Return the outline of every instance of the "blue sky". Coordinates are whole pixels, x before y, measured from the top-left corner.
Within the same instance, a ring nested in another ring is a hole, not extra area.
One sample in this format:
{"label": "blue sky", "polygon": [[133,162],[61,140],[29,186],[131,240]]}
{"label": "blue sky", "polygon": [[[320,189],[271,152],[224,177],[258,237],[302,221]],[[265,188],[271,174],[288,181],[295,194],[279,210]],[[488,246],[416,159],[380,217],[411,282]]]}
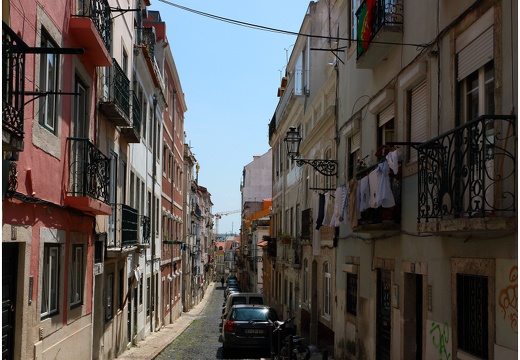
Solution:
{"label": "blue sky", "polygon": [[[166,26],[168,39],[180,79],[188,109],[185,115],[186,140],[200,165],[199,184],[209,189],[214,205],[212,214],[241,209],[240,185],[243,167],[252,161],[254,155],[261,155],[268,151],[268,125],[278,104],[277,89],[296,36],[258,30],[232,24],[189,12],[158,0],[153,0],[149,10],[158,10]],[[309,4],[306,0],[274,0],[254,1],[232,0],[173,0],[172,3],[201,12],[257,25],[294,32],[298,32]],[[222,217],[219,222],[219,233],[240,232],[240,212]]]}

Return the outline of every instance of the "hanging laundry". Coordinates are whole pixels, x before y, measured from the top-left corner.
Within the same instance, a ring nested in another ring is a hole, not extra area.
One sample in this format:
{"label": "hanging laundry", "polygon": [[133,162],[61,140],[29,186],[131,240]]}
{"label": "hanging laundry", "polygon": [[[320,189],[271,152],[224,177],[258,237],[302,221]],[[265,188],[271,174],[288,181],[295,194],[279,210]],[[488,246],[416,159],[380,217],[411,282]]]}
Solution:
{"label": "hanging laundry", "polygon": [[395,205],[395,201],[391,186],[389,175],[390,170],[389,165],[386,160],[377,165],[378,181],[377,198],[376,203],[380,206],[387,208],[393,207]]}
{"label": "hanging laundry", "polygon": [[368,176],[364,176],[359,182],[359,212],[361,213],[365,210],[370,207],[369,202],[370,198],[370,194],[369,181]]}
{"label": "hanging laundry", "polygon": [[350,180],[349,185],[348,208],[349,223],[351,228],[358,226],[358,221],[360,217],[359,206],[360,201],[359,196],[358,185],[358,181],[355,177]]}
{"label": "hanging laundry", "polygon": [[390,152],[386,155],[386,159],[388,163],[389,167],[393,172],[395,174],[399,173],[398,172],[399,164],[399,154],[400,156],[399,149],[397,149],[395,150]]}
{"label": "hanging laundry", "polygon": [[325,195],[324,217],[323,224],[327,226],[329,226],[330,223],[333,215],[334,207],[334,197],[331,192],[327,192],[323,195]]}
{"label": "hanging laundry", "polygon": [[370,195],[368,204],[370,208],[376,208],[380,206],[378,202],[379,173],[377,168],[375,169],[369,173],[368,177],[369,187],[369,193]]}
{"label": "hanging laundry", "polygon": [[347,191],[347,186],[344,185],[338,188],[337,188],[335,192],[334,201],[333,214],[330,221],[330,227],[338,227],[344,222],[348,215],[346,212],[348,210],[347,203],[348,196]]}
{"label": "hanging laundry", "polygon": [[318,214],[316,222],[316,230],[319,230],[323,224],[325,208],[325,195],[323,194],[319,194],[318,207]]}

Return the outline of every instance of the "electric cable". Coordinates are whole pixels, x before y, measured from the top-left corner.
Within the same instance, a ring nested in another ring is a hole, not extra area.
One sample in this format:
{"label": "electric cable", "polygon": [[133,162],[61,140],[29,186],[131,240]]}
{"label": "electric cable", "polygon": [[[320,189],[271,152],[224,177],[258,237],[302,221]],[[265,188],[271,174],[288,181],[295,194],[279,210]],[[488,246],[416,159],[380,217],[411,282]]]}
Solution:
{"label": "electric cable", "polygon": [[[221,21],[240,26],[242,26],[254,29],[288,35],[303,36],[313,38],[332,40],[340,40],[356,42],[368,42],[376,44],[385,44],[407,46],[412,46],[420,48],[426,48],[430,46],[430,44],[417,44],[413,43],[391,42],[373,40],[351,39],[353,38],[336,37],[321,35],[314,35],[280,29],[275,28],[251,23],[232,19],[208,13],[190,8],[165,0],[159,0],[159,1],[171,6],[199,15],[216,20]],[[338,47],[336,50],[343,49]]]}

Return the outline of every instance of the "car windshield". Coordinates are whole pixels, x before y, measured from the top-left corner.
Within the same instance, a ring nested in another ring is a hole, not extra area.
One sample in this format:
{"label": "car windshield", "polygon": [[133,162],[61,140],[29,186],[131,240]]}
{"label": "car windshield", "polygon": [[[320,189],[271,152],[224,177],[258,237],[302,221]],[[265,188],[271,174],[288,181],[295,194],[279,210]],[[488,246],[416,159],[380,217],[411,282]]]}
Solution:
{"label": "car windshield", "polygon": [[231,320],[238,321],[267,321],[268,318],[272,321],[277,321],[277,316],[276,312],[272,309],[264,308],[252,308],[246,307],[244,308],[235,308],[231,316]]}

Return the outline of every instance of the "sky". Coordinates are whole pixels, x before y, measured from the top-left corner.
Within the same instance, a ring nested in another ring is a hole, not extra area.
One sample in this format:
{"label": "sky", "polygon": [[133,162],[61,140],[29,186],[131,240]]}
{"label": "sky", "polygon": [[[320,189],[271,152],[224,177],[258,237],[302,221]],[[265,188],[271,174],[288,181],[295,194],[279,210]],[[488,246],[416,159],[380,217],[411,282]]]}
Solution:
{"label": "sky", "polygon": [[[213,204],[212,214],[242,209],[240,187],[243,168],[253,161],[253,156],[265,154],[269,150],[268,135],[268,126],[278,103],[277,90],[297,36],[255,29],[204,16],[200,12],[255,25],[298,33],[309,4],[307,0],[271,0],[255,1],[233,0],[152,0],[148,10],[157,10],[166,24],[168,42],[176,65],[188,110],[185,114],[186,141],[200,166],[198,183],[209,190]],[[218,233],[240,233],[240,212],[222,216],[219,222]],[[171,4],[195,10],[196,14]]]}

